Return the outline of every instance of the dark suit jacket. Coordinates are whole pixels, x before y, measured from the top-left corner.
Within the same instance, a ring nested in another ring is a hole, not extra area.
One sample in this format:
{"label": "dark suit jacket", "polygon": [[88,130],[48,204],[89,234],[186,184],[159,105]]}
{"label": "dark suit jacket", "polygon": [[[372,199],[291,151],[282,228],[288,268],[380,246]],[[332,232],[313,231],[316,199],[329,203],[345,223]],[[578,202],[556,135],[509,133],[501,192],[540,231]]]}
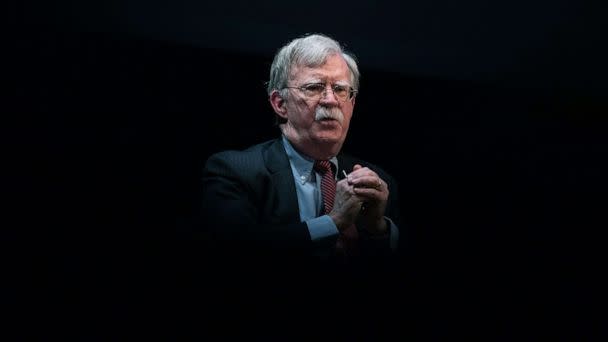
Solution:
{"label": "dark suit jacket", "polygon": [[[275,139],[251,147],[243,151],[226,151],[215,154],[208,158],[203,173],[202,221],[204,226],[210,230],[215,247],[237,253],[246,249],[248,253],[273,253],[278,252],[284,255],[309,255],[313,246],[306,223],[300,221],[298,203],[292,171],[281,139]],[[337,155],[339,168],[338,175],[342,175],[342,169],[350,173],[355,164],[366,166],[375,171],[387,183],[390,192],[385,215],[400,227],[397,186],[395,180],[380,168],[344,154]],[[373,250],[375,254],[390,253],[388,239],[374,239],[361,232],[361,245],[362,255]]]}

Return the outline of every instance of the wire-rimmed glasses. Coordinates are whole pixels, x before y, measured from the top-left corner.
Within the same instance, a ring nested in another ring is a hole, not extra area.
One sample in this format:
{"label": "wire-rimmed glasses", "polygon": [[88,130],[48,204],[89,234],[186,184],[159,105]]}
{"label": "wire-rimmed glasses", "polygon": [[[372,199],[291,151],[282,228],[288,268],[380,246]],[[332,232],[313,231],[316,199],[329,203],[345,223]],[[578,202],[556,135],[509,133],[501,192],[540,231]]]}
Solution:
{"label": "wire-rimmed glasses", "polygon": [[[299,86],[288,86],[283,88],[298,89],[303,92],[305,96],[311,99],[317,100],[326,94],[328,87],[323,83],[309,83]],[[344,102],[352,99],[356,96],[357,90],[347,85],[334,84],[330,86],[333,93],[339,101]]]}

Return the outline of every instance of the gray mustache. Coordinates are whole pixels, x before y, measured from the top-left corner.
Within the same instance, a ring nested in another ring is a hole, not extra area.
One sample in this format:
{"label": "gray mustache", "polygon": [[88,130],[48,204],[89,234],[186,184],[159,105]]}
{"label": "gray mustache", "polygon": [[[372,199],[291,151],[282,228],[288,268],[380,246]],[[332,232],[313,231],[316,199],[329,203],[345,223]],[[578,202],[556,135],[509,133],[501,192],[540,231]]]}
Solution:
{"label": "gray mustache", "polygon": [[342,111],[338,108],[333,108],[317,107],[316,111],[315,112],[315,121],[319,121],[325,119],[333,119],[338,121],[342,124],[344,117]]}

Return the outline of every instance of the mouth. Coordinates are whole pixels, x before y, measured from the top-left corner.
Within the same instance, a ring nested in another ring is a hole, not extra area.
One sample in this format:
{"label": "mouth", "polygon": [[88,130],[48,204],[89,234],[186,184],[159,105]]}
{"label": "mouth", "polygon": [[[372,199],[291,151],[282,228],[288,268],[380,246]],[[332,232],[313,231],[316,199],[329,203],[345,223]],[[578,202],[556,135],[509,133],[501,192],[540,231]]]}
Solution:
{"label": "mouth", "polygon": [[322,120],[318,120],[317,123],[321,129],[328,130],[334,130],[338,128],[339,126],[340,125],[338,120],[334,119],[320,119]]}

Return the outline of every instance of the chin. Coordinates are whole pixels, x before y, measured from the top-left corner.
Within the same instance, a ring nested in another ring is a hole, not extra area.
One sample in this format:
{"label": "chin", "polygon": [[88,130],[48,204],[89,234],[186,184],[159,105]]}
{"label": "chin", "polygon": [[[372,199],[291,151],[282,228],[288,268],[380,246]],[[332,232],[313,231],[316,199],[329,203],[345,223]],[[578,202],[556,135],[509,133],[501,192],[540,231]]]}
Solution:
{"label": "chin", "polygon": [[321,136],[317,136],[317,140],[320,141],[330,143],[336,143],[341,141],[341,137],[340,136],[332,135],[319,135]]}
{"label": "chin", "polygon": [[318,140],[327,141],[332,141],[337,142],[343,140],[343,137],[342,130],[336,129],[332,130],[328,130],[322,131],[317,132],[316,137]]}
{"label": "chin", "polygon": [[327,147],[328,145],[332,145],[331,148],[333,150],[338,149],[342,146],[343,141],[342,137],[328,136],[317,137],[317,141]]}

